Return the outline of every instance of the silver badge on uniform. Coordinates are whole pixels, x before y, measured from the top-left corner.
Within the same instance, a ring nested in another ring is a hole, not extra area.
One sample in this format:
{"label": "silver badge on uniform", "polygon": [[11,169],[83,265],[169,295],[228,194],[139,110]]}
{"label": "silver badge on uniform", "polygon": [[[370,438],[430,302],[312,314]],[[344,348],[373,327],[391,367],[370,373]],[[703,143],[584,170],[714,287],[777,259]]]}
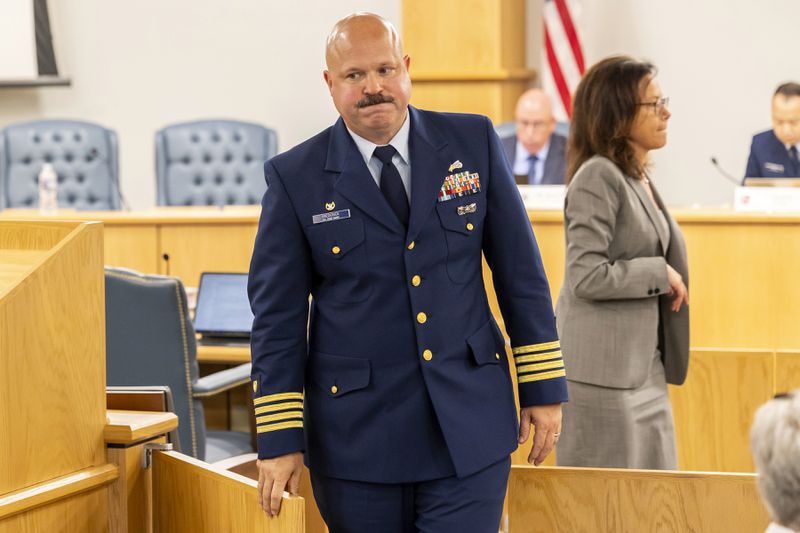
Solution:
{"label": "silver badge on uniform", "polygon": [[783,173],[784,171],[784,166],[780,164],[770,162],[766,162],[764,165],[765,169],[769,171],[779,173]]}
{"label": "silver badge on uniform", "polygon": [[458,215],[462,216],[468,214],[475,213],[477,208],[477,203],[472,203],[462,206],[458,206],[457,211]]}

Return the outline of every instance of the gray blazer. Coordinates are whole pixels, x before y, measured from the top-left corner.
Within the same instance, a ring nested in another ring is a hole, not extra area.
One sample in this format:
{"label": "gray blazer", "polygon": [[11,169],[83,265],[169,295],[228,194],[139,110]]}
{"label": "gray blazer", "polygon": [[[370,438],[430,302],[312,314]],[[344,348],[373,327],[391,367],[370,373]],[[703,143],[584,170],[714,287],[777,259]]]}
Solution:
{"label": "gray blazer", "polygon": [[660,350],[668,383],[682,384],[687,374],[689,351],[689,312],[685,304],[677,314],[671,310],[666,268],[667,262],[680,273],[688,288],[688,268],[685,244],[681,231],[666,209],[651,182],[653,194],[669,225],[669,237],[656,209],[641,182],[627,177],[608,159],[596,156],[582,164],[567,190],[564,215],[566,242],[566,271],[556,310],[558,327],[568,379],[601,386],[625,389],[637,388],[645,383],[656,348]]}
{"label": "gray blazer", "polygon": [[[550,146],[547,157],[545,161],[541,184],[546,185],[554,184],[563,185],[565,181],[566,167],[565,151],[566,149],[566,138],[559,134],[553,133],[550,139]],[[501,139],[506,156],[513,171],[513,167],[516,155],[517,137],[514,135]]]}

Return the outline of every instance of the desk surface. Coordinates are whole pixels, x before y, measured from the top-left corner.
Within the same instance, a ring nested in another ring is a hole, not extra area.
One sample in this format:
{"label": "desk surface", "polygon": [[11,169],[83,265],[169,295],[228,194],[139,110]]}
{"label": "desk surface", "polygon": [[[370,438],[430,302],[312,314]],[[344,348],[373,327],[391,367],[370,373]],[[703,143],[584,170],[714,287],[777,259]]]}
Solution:
{"label": "desk surface", "polygon": [[174,429],[178,426],[178,416],[171,412],[153,412],[141,411],[107,410],[107,423],[104,430],[104,438],[106,443],[121,444],[128,444],[165,434]]}
{"label": "desk surface", "polygon": [[204,363],[235,364],[249,363],[251,360],[250,345],[238,346],[215,346],[203,345],[198,342],[197,347],[197,362]]}
{"label": "desk surface", "polygon": [[[259,219],[261,206],[229,206],[222,208],[200,207],[156,207],[144,210],[128,211],[81,211],[69,209],[60,209],[55,216],[44,217],[34,209],[7,209],[0,212],[0,219],[31,220],[98,220],[110,225],[172,225],[205,223],[228,224],[255,223]],[[670,211],[679,222],[712,223],[730,222],[734,223],[769,224],[800,223],[800,213],[740,213],[724,207],[703,207],[699,208],[669,207]],[[532,222],[559,222],[563,220],[563,212],[559,210],[528,210],[529,217]]]}
{"label": "desk surface", "polygon": [[6,209],[0,213],[0,219],[31,220],[98,220],[111,225],[173,225],[191,223],[208,223],[223,224],[252,223],[257,222],[261,210],[260,206],[231,206],[222,208],[198,207],[157,207],[145,210],[127,211],[82,211],[71,209],[59,209],[55,215],[46,217],[39,214],[38,210],[32,209]]}

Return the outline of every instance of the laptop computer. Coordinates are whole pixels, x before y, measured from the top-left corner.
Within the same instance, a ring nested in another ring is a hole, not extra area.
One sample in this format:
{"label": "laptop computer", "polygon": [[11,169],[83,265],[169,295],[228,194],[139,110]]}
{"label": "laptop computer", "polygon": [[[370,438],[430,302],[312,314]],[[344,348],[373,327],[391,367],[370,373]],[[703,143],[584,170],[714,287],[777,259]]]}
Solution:
{"label": "laptop computer", "polygon": [[244,273],[226,273],[206,272],[201,274],[194,320],[195,331],[201,335],[201,341],[205,344],[220,344],[243,343],[249,342],[254,315],[251,311],[247,292],[247,281],[248,275]]}

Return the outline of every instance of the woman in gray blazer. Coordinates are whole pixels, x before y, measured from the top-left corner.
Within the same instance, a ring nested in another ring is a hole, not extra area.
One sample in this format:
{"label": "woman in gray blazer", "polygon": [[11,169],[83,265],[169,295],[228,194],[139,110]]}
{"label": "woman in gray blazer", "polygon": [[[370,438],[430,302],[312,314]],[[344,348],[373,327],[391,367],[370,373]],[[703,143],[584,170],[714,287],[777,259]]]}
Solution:
{"label": "woman in gray blazer", "polygon": [[570,402],[564,405],[564,420],[557,453],[558,465],[655,469],[677,469],[673,418],[667,392],[667,383],[681,384],[685,379],[689,354],[688,273],[685,245],[681,231],[666,209],[648,174],[649,151],[665,146],[670,113],[651,64],[624,57],[610,57],[593,66],[582,79],[575,94],[568,150],[568,185],[564,216],[566,240],[566,273],[557,304],[557,320],[570,391]]}

